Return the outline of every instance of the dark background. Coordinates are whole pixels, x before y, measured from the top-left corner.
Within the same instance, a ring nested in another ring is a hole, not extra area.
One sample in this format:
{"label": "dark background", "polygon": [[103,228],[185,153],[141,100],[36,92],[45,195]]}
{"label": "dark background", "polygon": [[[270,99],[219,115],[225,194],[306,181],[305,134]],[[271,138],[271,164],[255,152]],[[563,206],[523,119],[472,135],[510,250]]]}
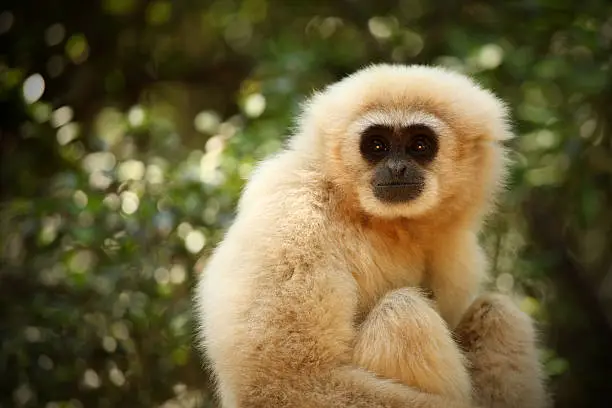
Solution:
{"label": "dark background", "polygon": [[5,0],[0,7],[0,146],[1,150],[0,407],[214,407],[193,341],[190,295],[194,277],[231,218],[240,189],[254,162],[279,149],[300,101],[314,90],[366,64],[379,61],[441,64],[472,75],[510,103],[515,121],[514,162],[510,189],[482,238],[491,256],[494,289],[514,292],[521,307],[537,319],[544,347],[542,355],[558,407],[612,407],[612,88],[612,3],[608,0],[435,1],[417,0],[388,1],[156,0],[53,1]]}

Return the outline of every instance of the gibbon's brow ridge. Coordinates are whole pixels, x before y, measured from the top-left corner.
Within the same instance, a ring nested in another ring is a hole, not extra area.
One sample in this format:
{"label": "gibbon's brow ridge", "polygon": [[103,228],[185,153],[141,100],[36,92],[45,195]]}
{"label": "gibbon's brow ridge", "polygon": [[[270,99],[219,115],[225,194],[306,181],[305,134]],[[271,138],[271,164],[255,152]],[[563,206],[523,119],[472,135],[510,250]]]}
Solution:
{"label": "gibbon's brow ridge", "polygon": [[407,133],[418,134],[418,132],[422,132],[423,134],[437,139],[438,135],[430,126],[424,123],[418,123],[394,126],[383,123],[371,123],[361,131],[361,136],[370,135],[374,135],[380,132],[382,134],[403,135]]}

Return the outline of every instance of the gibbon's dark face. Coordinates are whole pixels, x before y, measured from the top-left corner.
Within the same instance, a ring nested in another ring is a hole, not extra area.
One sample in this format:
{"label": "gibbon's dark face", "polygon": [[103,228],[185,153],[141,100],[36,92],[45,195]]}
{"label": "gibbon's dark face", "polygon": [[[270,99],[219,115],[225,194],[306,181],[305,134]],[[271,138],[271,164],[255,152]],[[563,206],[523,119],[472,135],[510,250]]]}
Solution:
{"label": "gibbon's dark face", "polygon": [[438,144],[437,135],[428,127],[424,125],[413,125],[398,129],[382,125],[369,126],[361,135],[360,150],[362,156],[373,168],[373,175],[371,181],[371,187],[375,197],[384,203],[404,203],[419,197],[424,190],[426,179],[424,170],[435,158],[438,151]]}

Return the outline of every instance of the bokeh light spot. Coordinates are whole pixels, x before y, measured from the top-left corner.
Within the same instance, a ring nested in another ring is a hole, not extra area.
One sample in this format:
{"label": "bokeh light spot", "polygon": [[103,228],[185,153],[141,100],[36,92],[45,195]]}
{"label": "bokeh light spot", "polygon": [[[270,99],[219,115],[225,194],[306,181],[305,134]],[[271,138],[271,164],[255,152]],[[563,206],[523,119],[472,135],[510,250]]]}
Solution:
{"label": "bokeh light spot", "polygon": [[81,274],[86,272],[91,269],[95,261],[95,256],[91,251],[87,250],[80,250],[75,253],[70,259],[68,266],[69,270],[75,273]]}
{"label": "bokeh light spot", "polygon": [[414,57],[418,55],[423,50],[424,46],[424,42],[422,37],[418,33],[411,31],[405,31],[402,36],[402,42],[407,53],[408,57]]}
{"label": "bokeh light spot", "polygon": [[74,123],[68,123],[60,128],[57,132],[57,140],[59,144],[63,146],[66,145],[78,137],[79,129],[78,124]]}
{"label": "bokeh light spot", "polygon": [[[222,151],[225,145],[223,138],[221,135],[216,135],[208,139],[205,145],[205,149],[207,153],[218,153]],[[203,158],[205,157],[204,155]]]}
{"label": "bokeh light spot", "polygon": [[164,285],[165,284],[169,283],[170,278],[170,274],[168,270],[166,268],[160,267],[155,270],[154,275],[155,280],[160,284]]}
{"label": "bokeh light spot", "polygon": [[48,46],[54,46],[60,44],[63,40],[65,36],[66,31],[63,25],[59,23],[55,23],[47,28],[45,32],[45,40]]}
{"label": "bokeh light spot", "polygon": [[42,220],[42,227],[39,234],[39,240],[42,245],[47,245],[55,240],[58,234],[58,230],[62,223],[62,218],[58,215],[46,217]]}
{"label": "bokeh light spot", "polygon": [[536,143],[542,148],[547,149],[551,148],[555,146],[557,142],[557,138],[555,134],[549,130],[544,129],[536,133]]}
{"label": "bokeh light spot", "polygon": [[104,190],[109,187],[113,180],[110,176],[99,171],[97,171],[90,174],[89,179],[89,184],[94,188],[100,190]]}
{"label": "bokeh light spot", "polygon": [[591,137],[595,131],[597,127],[597,121],[594,119],[587,119],[580,127],[580,135],[581,137],[586,139]]}
{"label": "bokeh light spot", "polygon": [[36,327],[30,326],[25,329],[24,334],[25,338],[28,342],[33,343],[40,342],[42,339],[42,334],[40,329]]}
{"label": "bokeh light spot", "polygon": [[95,152],[89,154],[83,159],[82,164],[83,168],[89,173],[92,173],[98,171],[109,171],[113,169],[116,163],[116,158],[114,154],[110,152]]}
{"label": "bokeh light spot", "polygon": [[111,326],[110,330],[113,336],[118,340],[123,341],[128,340],[130,336],[128,327],[127,326],[123,321],[115,321]]}
{"label": "bokeh light spot", "polygon": [[43,78],[40,74],[33,74],[24,81],[23,86],[23,96],[26,103],[31,104],[39,100],[42,96],[44,92],[45,88],[45,82]]}
{"label": "bokeh light spot", "polygon": [[253,30],[252,26],[248,20],[241,18],[236,18],[228,25],[224,31],[224,37],[227,43],[232,47],[236,49],[241,49],[245,47],[250,43],[252,36]]}
{"label": "bokeh light spot", "polygon": [[501,64],[504,55],[503,50],[499,45],[495,44],[488,44],[483,46],[480,50],[478,54],[478,62],[479,66],[485,69],[493,69],[497,67]]}
{"label": "bokeh light spot", "polygon": [[83,377],[83,383],[86,387],[95,389],[100,387],[101,383],[100,379],[98,375],[95,371],[91,369],[87,369],[84,374]]}
{"label": "bokeh light spot", "polygon": [[70,37],[67,42],[65,48],[66,54],[75,64],[79,64],[83,62],[88,58],[89,54],[89,46],[87,41],[84,35],[80,34],[77,34]]}
{"label": "bokeh light spot", "polygon": [[393,29],[392,20],[382,17],[371,17],[368,22],[368,28],[371,34],[375,37],[379,39],[386,39],[390,38],[393,32],[392,29]]}
{"label": "bokeh light spot", "polygon": [[80,208],[84,208],[87,206],[88,202],[88,197],[86,193],[81,190],[77,190],[74,194],[73,196],[73,200],[76,205]]}
{"label": "bokeh light spot", "polygon": [[52,126],[56,127],[60,127],[66,124],[72,120],[74,112],[70,106],[64,106],[57,109],[52,113],[51,122]]}
{"label": "bokeh light spot", "polygon": [[6,89],[10,89],[16,87],[22,82],[24,74],[22,70],[17,68],[12,69],[0,64],[0,82]]}
{"label": "bokeh light spot", "polygon": [[164,0],[157,0],[149,4],[146,11],[146,18],[147,22],[151,25],[160,25],[167,22],[170,18],[172,13],[172,6],[171,2]]}
{"label": "bokeh light spot", "polygon": [[244,110],[247,116],[254,118],[259,117],[264,111],[266,107],[266,101],[264,96],[258,93],[254,94],[248,96],[245,101],[244,106]]}
{"label": "bokeh light spot", "polygon": [[132,127],[138,127],[142,126],[145,120],[145,112],[143,108],[139,106],[134,106],[129,110],[128,115],[128,121]]}
{"label": "bokeh light spot", "polygon": [[18,406],[25,406],[35,397],[34,393],[32,389],[29,385],[24,383],[19,386],[13,393],[13,397]]}
{"label": "bokeh light spot", "polygon": [[32,114],[35,120],[39,123],[43,123],[47,121],[51,116],[51,108],[49,104],[41,102],[38,102],[32,105]]}
{"label": "bokeh light spot", "polygon": [[114,108],[109,107],[101,110],[96,119],[96,131],[102,141],[108,146],[113,146],[121,141],[127,128],[124,118],[121,112]]}
{"label": "bokeh light spot", "polygon": [[179,264],[176,264],[171,268],[170,273],[170,282],[177,285],[181,284],[185,281],[186,277],[186,271],[184,266]]}
{"label": "bokeh light spot", "polygon": [[49,371],[53,369],[54,365],[53,361],[52,360],[49,356],[43,354],[39,356],[38,361],[38,366],[44,370]]}
{"label": "bokeh light spot", "polygon": [[14,15],[9,11],[3,11],[0,15],[0,35],[5,33],[9,31],[11,28],[13,24],[14,20]]}
{"label": "bokeh light spot", "polygon": [[146,179],[149,183],[154,184],[159,184],[163,183],[164,179],[164,174],[162,169],[159,165],[155,164],[151,164],[147,166],[146,173]]}
{"label": "bokeh light spot", "polygon": [[177,234],[181,239],[185,239],[187,235],[193,228],[190,224],[186,222],[183,222],[178,225],[177,230]]}
{"label": "bokeh light spot", "polygon": [[343,24],[342,19],[335,17],[326,17],[322,22],[319,27],[319,32],[322,38],[328,38],[332,36]]}
{"label": "bokeh light spot", "polygon": [[116,350],[117,346],[117,342],[115,338],[111,336],[104,336],[103,340],[102,341],[102,346],[107,352],[112,353]]}
{"label": "bokeh light spot", "polygon": [[108,14],[117,15],[127,15],[131,13],[135,8],[138,2],[137,0],[103,0],[103,8]]}
{"label": "bokeh light spot", "polygon": [[120,205],[120,198],[117,194],[113,193],[109,193],[103,200],[103,204],[105,205],[111,210],[115,211],[119,209]]}
{"label": "bokeh light spot", "polygon": [[125,377],[122,371],[120,370],[116,367],[112,367],[109,371],[109,378],[112,383],[119,387],[123,386],[125,383]]}
{"label": "bokeh light spot", "polygon": [[135,213],[139,207],[140,201],[138,197],[134,192],[128,191],[124,191],[121,195],[121,208],[124,213],[129,215]]}
{"label": "bokeh light spot", "polygon": [[204,234],[200,231],[196,230],[192,230],[186,235],[185,240],[185,246],[188,251],[192,253],[196,253],[200,251],[204,247],[206,240]]}
{"label": "bokeh light spot", "polygon": [[213,134],[218,130],[220,122],[220,117],[216,112],[212,111],[202,111],[195,116],[194,121],[194,126],[197,131],[204,133]]}
{"label": "bokeh light spot", "polygon": [[145,172],[145,168],[144,163],[138,160],[131,159],[124,162],[119,165],[117,171],[117,176],[120,181],[135,180],[142,180],[144,176]]}

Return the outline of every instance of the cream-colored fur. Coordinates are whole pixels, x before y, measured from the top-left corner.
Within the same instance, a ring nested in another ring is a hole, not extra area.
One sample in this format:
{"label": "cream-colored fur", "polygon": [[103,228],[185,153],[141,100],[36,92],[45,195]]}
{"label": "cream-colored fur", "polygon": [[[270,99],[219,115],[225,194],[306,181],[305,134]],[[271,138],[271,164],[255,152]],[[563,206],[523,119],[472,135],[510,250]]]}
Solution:
{"label": "cream-colored fur", "polygon": [[520,311],[509,298],[498,294],[488,294],[481,297],[471,305],[456,330],[457,337],[469,361],[470,374],[473,382],[476,386],[475,400],[481,407],[496,408],[510,408],[514,407],[533,408],[548,407],[552,405],[552,401],[544,386],[545,378],[538,356],[537,341],[532,322],[527,315]]}
{"label": "cream-colored fur", "polygon": [[[314,96],[305,107],[298,128],[287,149],[260,164],[245,188],[235,221],[209,261],[195,290],[202,342],[216,380],[223,407],[471,407],[472,387],[466,361],[446,326],[454,328],[477,295],[486,266],[477,238],[482,218],[490,209],[505,171],[505,154],[500,142],[509,137],[505,108],[494,96],[460,75],[432,67],[377,65],[362,70]],[[439,153],[428,171],[423,195],[407,204],[381,204],[369,190],[370,169],[359,155],[359,134],[368,124],[399,126],[427,123],[439,136]],[[536,348],[524,325],[508,336],[522,340],[526,350],[485,350],[481,360],[467,353],[486,374],[488,362],[518,353],[527,363],[517,368],[528,380],[515,379],[516,385],[538,393],[540,381],[531,386],[523,382],[538,378],[536,359],[529,353]],[[481,389],[503,387],[503,372],[475,377],[476,401],[484,401]],[[507,333],[481,333],[473,328],[488,327],[486,317],[481,317],[473,310],[474,322],[465,333],[479,332],[487,340]],[[435,301],[429,301],[411,286],[430,289]],[[523,407],[538,407],[536,395]],[[514,407],[500,400],[496,407]],[[515,327],[500,325],[511,333]]]}

